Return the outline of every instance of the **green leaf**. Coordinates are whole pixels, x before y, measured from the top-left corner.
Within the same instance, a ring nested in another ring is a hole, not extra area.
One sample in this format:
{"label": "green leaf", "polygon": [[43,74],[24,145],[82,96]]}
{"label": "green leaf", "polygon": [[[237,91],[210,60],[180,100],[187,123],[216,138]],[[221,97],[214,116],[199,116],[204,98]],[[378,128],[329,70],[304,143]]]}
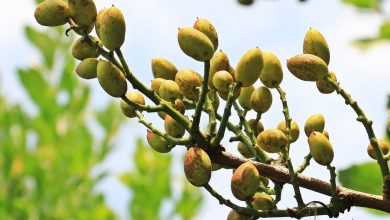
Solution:
{"label": "green leaf", "polygon": [[199,190],[190,184],[187,180],[187,179],[184,178],[182,179],[184,187],[183,191],[179,200],[177,200],[175,205],[176,209],[175,208],[176,213],[180,214],[184,220],[189,219],[193,219],[193,218],[197,213],[200,208],[201,204],[203,200],[203,196]]}
{"label": "green leaf", "polygon": [[379,37],[383,39],[390,39],[390,21],[389,21],[382,23],[382,24],[380,28],[380,35]]}
{"label": "green leaf", "polygon": [[381,4],[383,0],[342,0],[343,3],[350,4],[360,9],[371,9],[378,10],[380,8],[380,4]]}
{"label": "green leaf", "polygon": [[75,70],[75,62],[74,58],[70,57],[71,56],[66,56],[65,59],[65,65],[62,71],[62,74],[60,82],[60,89],[62,89],[66,90],[69,94],[72,99],[74,91],[78,85],[78,79],[76,78],[76,74],[74,74]]}
{"label": "green leaf", "polygon": [[30,26],[26,26],[25,29],[25,33],[29,41],[35,46],[39,49],[43,56],[45,63],[49,68],[53,68],[54,64],[54,54],[55,56],[57,42],[50,36],[48,32],[40,32],[36,30]]}

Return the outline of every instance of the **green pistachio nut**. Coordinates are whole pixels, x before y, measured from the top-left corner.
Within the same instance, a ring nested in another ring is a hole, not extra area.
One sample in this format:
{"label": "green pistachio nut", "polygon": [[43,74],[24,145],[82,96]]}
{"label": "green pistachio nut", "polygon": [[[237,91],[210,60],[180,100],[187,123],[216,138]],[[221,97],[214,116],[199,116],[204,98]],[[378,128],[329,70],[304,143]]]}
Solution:
{"label": "green pistachio nut", "polygon": [[263,52],[263,62],[264,62],[262,70],[259,77],[261,82],[267,87],[270,88],[275,88],[279,86],[283,79],[283,73],[281,64],[279,60],[273,53],[269,52]]}
{"label": "green pistachio nut", "polygon": [[272,104],[272,96],[271,92],[267,87],[263,86],[262,86],[254,90],[251,96],[250,101],[250,102],[252,109],[259,113],[264,113],[267,111],[268,111]]}
{"label": "green pistachio nut", "polygon": [[[185,106],[182,100],[178,99],[176,99],[174,104],[174,108],[180,112],[182,114],[184,114],[185,110]],[[160,111],[159,110],[158,115],[159,115],[161,119],[165,120],[166,115],[167,116],[166,112]],[[164,102],[164,100],[160,101],[163,102]]]}
{"label": "green pistachio nut", "polygon": [[[381,149],[381,150],[384,155],[387,155],[389,152],[390,148],[388,143],[384,140],[378,140],[378,144]],[[367,148],[367,152],[370,157],[375,160],[378,158],[376,157],[375,152],[371,143],[370,143]]]}
{"label": "green pistachio nut", "polygon": [[238,0],[238,3],[245,6],[249,6],[253,4],[254,2],[254,0]]}
{"label": "green pistachio nut", "polygon": [[328,74],[328,68],[325,62],[320,58],[314,55],[310,54],[299,54],[288,59],[287,62],[287,66],[290,72],[295,76],[300,79],[304,81],[318,81],[324,79]]}
{"label": "green pistachio nut", "polygon": [[105,91],[110,95],[114,97],[121,97],[121,96],[126,94],[127,88],[127,83],[125,77],[125,76],[120,69],[111,63],[107,61],[103,60],[98,61],[97,70],[97,77],[100,84]]}
{"label": "green pistachio nut", "polygon": [[246,216],[237,212],[236,210],[231,210],[228,215],[227,218],[227,220],[247,220],[250,219]]}
{"label": "green pistachio nut", "polygon": [[160,95],[162,99],[172,102],[176,100],[181,94],[179,86],[175,81],[171,80],[166,80],[162,82],[159,88],[159,95]]}
{"label": "green pistachio nut", "polygon": [[198,18],[195,22],[193,26],[193,28],[201,32],[207,36],[209,38],[213,45],[214,49],[214,51],[216,51],[218,47],[218,36],[216,31],[214,27],[211,23],[211,22],[206,19],[202,18]]}
{"label": "green pistachio nut", "polygon": [[234,172],[231,181],[231,190],[234,196],[238,199],[244,201],[251,198],[255,193],[257,191],[260,179],[260,176],[258,171],[256,167],[249,161],[240,165]]}
{"label": "green pistachio nut", "polygon": [[307,54],[311,54],[321,58],[328,66],[330,59],[330,53],[328,45],[323,35],[317,30],[313,28],[310,28],[308,32],[306,34],[304,39],[303,48],[303,53]]}
{"label": "green pistachio nut", "polygon": [[183,28],[179,28],[178,35],[178,39],[179,45],[182,51],[187,55],[198,61],[206,61],[211,59],[214,53],[214,48],[213,44],[209,38],[203,33],[200,31],[193,28],[189,28],[185,27]]}
{"label": "green pistachio nut", "polygon": [[252,108],[250,103],[251,97],[251,96],[254,91],[255,90],[253,84],[252,86],[246,87],[242,87],[241,90],[240,96],[238,98],[239,104],[246,110],[251,110]]}
{"label": "green pistachio nut", "polygon": [[[290,128],[291,128],[290,132],[291,136],[291,143],[295,142],[298,138],[300,133],[299,127],[296,121],[294,120],[293,119],[290,123]],[[287,122],[283,121],[278,124],[277,129],[281,130],[281,131],[287,135],[286,132],[286,123]]]}
{"label": "green pistachio nut", "polygon": [[192,100],[197,100],[199,95],[199,91],[196,88],[201,86],[203,80],[201,75],[192,70],[188,69],[182,69],[177,72],[175,78],[175,82],[178,84],[183,95]]}
{"label": "green pistachio nut", "polygon": [[253,85],[259,77],[263,67],[263,56],[261,51],[259,48],[255,48],[246,52],[239,61],[239,62],[236,67],[235,76],[236,81],[242,85],[240,86],[247,87]]}
{"label": "green pistachio nut", "polygon": [[258,192],[252,197],[251,201],[252,207],[258,210],[269,210],[273,209],[274,204],[273,203],[274,200],[273,199],[270,195],[263,193]]}
{"label": "green pistachio nut", "polygon": [[256,120],[254,119],[250,119],[248,122],[250,127],[254,133],[256,137],[257,135],[258,137],[259,133],[262,133],[260,132],[264,131],[264,127],[262,123],[259,120],[257,124],[256,125]]}
{"label": "green pistachio nut", "polygon": [[191,147],[186,153],[184,159],[184,169],[185,175],[188,181],[193,185],[199,187],[203,186],[208,183],[211,177],[211,173],[212,169],[211,165],[211,161],[209,157],[205,151],[200,148],[196,147]]}
{"label": "green pistachio nut", "polygon": [[[87,58],[97,58],[100,54],[96,48],[92,45],[88,43],[84,37],[80,37],[73,43],[71,51],[73,57],[79,60],[83,60]],[[91,36],[89,36],[93,42],[98,42],[99,45],[102,45],[100,40],[98,38]]]}
{"label": "green pistachio nut", "polygon": [[213,77],[215,73],[222,70],[229,71],[230,67],[228,56],[222,51],[218,51],[220,52],[215,53],[210,62],[209,79],[208,84],[211,89],[213,87],[212,83]]}
{"label": "green pistachio nut", "polygon": [[216,171],[221,169],[223,166],[223,165],[216,163],[212,163],[212,171]]}
{"label": "green pistachio nut", "polygon": [[241,155],[245,157],[246,158],[250,158],[254,157],[254,153],[253,155],[252,151],[250,151],[246,145],[241,142],[239,142],[237,148],[237,149]]}
{"label": "green pistachio nut", "polygon": [[319,164],[324,166],[329,165],[332,161],[334,157],[334,154],[332,146],[326,136],[319,132],[315,131],[310,134],[308,140],[310,151],[310,153],[314,160]]}
{"label": "green pistachio nut", "polygon": [[152,69],[152,71],[154,78],[161,78],[171,80],[175,80],[175,76],[178,71],[176,67],[168,60],[163,58],[153,58],[151,63]]}
{"label": "green pistachio nut", "polygon": [[328,131],[325,130],[321,133],[326,136],[329,141],[329,135]]}
{"label": "green pistachio nut", "polygon": [[100,38],[102,41],[104,46],[108,49],[112,51],[119,48],[123,45],[125,38],[126,29],[125,20],[121,10],[113,6],[105,11],[102,15],[98,31]]}
{"label": "green pistachio nut", "polygon": [[[336,88],[331,84],[327,82],[324,80],[318,80],[320,81],[316,81],[316,84],[318,91],[324,94],[329,94],[334,92]],[[331,71],[329,71],[328,76],[330,79],[336,82],[337,82],[337,79],[335,73]]]}
{"label": "green pistachio nut", "polygon": [[325,123],[325,119],[323,115],[321,114],[312,114],[306,121],[304,127],[305,134],[306,134],[308,138],[313,131],[317,131],[322,133],[324,131]]}
{"label": "green pistachio nut", "polygon": [[102,19],[104,14],[107,10],[108,9],[104,7],[104,8],[99,11],[96,17],[95,28],[96,33],[99,38],[101,38],[100,33],[101,33],[100,29],[102,25]]}
{"label": "green pistachio nut", "polygon": [[233,83],[234,82],[233,78],[229,72],[224,70],[223,70],[216,72],[213,77],[213,85],[218,91],[227,92],[228,92],[229,88],[229,85]]}
{"label": "green pistachio nut", "polygon": [[219,98],[217,93],[213,92],[209,93],[208,92],[208,96],[212,104],[214,110],[217,111],[220,103]]}
{"label": "green pistachio nut", "polygon": [[99,60],[96,58],[87,58],[80,62],[77,67],[75,71],[78,76],[85,79],[92,79],[97,77],[97,67]]}
{"label": "green pistachio nut", "polygon": [[156,151],[160,153],[166,153],[170,152],[172,148],[169,148],[168,142],[162,137],[149,130],[147,132],[147,140],[150,146]]}
{"label": "green pistachio nut", "polygon": [[257,140],[256,142],[258,146],[259,146],[265,151],[269,153],[277,153],[281,151],[288,143],[288,139],[286,135],[281,131],[279,129],[271,128],[272,129],[267,129],[262,132],[257,136]]}
{"label": "green pistachio nut", "polygon": [[170,116],[166,114],[164,122],[164,127],[167,134],[173,137],[177,138],[181,138],[185,134],[185,130],[183,126]]}
{"label": "green pistachio nut", "polygon": [[69,17],[70,17],[70,13],[68,5],[65,1],[61,0],[47,0],[39,3],[36,9],[35,8],[34,16],[36,20],[40,25],[47,26],[58,26],[66,24]]}
{"label": "green pistachio nut", "polygon": [[[229,93],[229,91],[217,91],[217,92],[219,96],[220,97],[224,100],[227,101]],[[237,99],[239,96],[241,92],[241,88],[236,88],[235,92],[233,96],[234,99]]]}
{"label": "green pistachio nut", "polygon": [[159,95],[159,90],[161,83],[165,81],[167,79],[160,78],[156,78],[151,81],[151,85],[152,91],[153,89],[156,93],[157,94]]}
{"label": "green pistachio nut", "polygon": [[68,4],[70,12],[72,17],[76,22],[78,24],[82,26],[88,26],[92,25],[95,21],[96,20],[97,12],[96,6],[93,0],[68,0]]}
{"label": "green pistachio nut", "polygon": [[[141,92],[134,90],[135,91],[131,91],[127,92],[125,96],[130,100],[141,105],[145,105],[145,100],[143,95]],[[120,106],[122,111],[124,115],[130,118],[132,118],[136,117],[136,113],[135,112],[136,108],[131,105],[127,104],[123,99],[120,102]],[[141,109],[140,111],[142,112]]]}

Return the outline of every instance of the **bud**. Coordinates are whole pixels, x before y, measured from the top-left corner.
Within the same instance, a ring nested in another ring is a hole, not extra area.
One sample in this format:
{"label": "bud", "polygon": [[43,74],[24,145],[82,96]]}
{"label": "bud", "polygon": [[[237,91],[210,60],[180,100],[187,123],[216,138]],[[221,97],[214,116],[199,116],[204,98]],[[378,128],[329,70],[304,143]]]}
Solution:
{"label": "bud", "polygon": [[234,172],[231,181],[231,189],[234,196],[238,199],[244,201],[250,198],[254,195],[258,188],[260,177],[259,173],[256,167],[249,161],[240,165]]}
{"label": "bud", "polygon": [[183,69],[178,71],[175,77],[175,81],[179,86],[180,90],[183,94],[183,95],[192,100],[197,100],[199,95],[199,93],[196,87],[200,87],[202,84],[202,80],[203,82],[201,75],[189,69]]}
{"label": "bud", "polygon": [[[388,143],[384,140],[377,140],[378,142],[379,147],[380,147],[383,154],[386,155],[388,154],[390,149],[388,148],[390,148]],[[367,148],[367,152],[370,157],[375,160],[377,159],[376,156],[375,152],[372,145],[370,144],[372,143],[370,143]]]}
{"label": "bud", "polygon": [[163,99],[167,101],[173,102],[174,101],[181,95],[180,89],[178,85],[175,81],[170,80],[166,80],[162,82],[159,88],[159,94],[161,97]]}
{"label": "bud", "polygon": [[250,102],[252,109],[259,113],[264,113],[267,111],[268,111],[272,104],[272,95],[270,91],[267,87],[263,86],[262,86],[258,88],[252,93],[250,100]]}
{"label": "bud", "polygon": [[210,61],[209,79],[208,84],[211,89],[213,87],[212,83],[213,77],[215,73],[222,70],[229,71],[230,67],[229,60],[227,56],[223,51],[219,51],[214,55]]}
{"label": "bud", "polygon": [[213,77],[213,85],[218,91],[227,92],[228,92],[229,89],[229,85],[233,83],[233,78],[230,73],[224,70],[223,70],[215,73]]}
{"label": "bud", "polygon": [[240,96],[238,98],[239,103],[244,109],[248,110],[252,109],[250,102],[251,96],[254,91],[255,90],[253,84],[252,86],[246,87],[242,87],[241,90]]}
{"label": "bud", "polygon": [[310,136],[310,134],[314,131],[323,132],[324,130],[325,124],[325,120],[323,115],[319,114],[312,114],[306,121],[304,127],[305,132],[308,137]]}
{"label": "bud", "polygon": [[218,36],[216,31],[213,25],[207,19],[199,18],[198,18],[194,24],[193,27],[194,29],[198,30],[207,36],[211,41],[213,45],[214,49],[214,51],[216,51],[218,47]]}
{"label": "bud", "polygon": [[244,215],[240,214],[236,211],[235,210],[231,210],[228,215],[227,220],[248,220],[248,217]]}
{"label": "bud", "polygon": [[[296,121],[294,120],[292,120],[290,124],[291,130],[291,143],[295,142],[298,139],[299,135],[300,132],[299,127]],[[277,129],[278,129],[284,133],[286,134],[286,123],[287,122],[283,121],[278,124]]]}
{"label": "bud", "polygon": [[273,198],[267,194],[258,192],[259,193],[255,193],[255,194],[251,200],[252,207],[258,210],[270,210],[272,209],[274,205],[273,204]]}
{"label": "bud", "polygon": [[165,81],[167,79],[160,78],[156,78],[151,81],[151,86],[152,90],[153,90],[157,93],[155,94],[159,94],[159,89],[161,85],[161,83]]}
{"label": "bud", "polygon": [[246,145],[241,142],[239,142],[237,148],[237,149],[241,155],[245,157],[246,158],[250,158],[254,157],[254,154],[250,151]]}
{"label": "bud", "polygon": [[[336,88],[331,84],[327,82],[324,80],[318,80],[320,81],[316,81],[316,85],[318,90],[322,93],[325,94],[329,94],[335,91]],[[328,77],[330,77],[330,79],[336,82],[337,82],[337,80],[336,76],[334,72],[330,71],[328,74]]]}
{"label": "bud", "polygon": [[185,134],[185,130],[184,127],[170,116],[166,114],[164,122],[164,127],[167,134],[173,137],[177,138],[181,138]]}
{"label": "bud", "polygon": [[171,80],[175,80],[175,76],[178,70],[177,69],[171,62],[163,58],[153,58],[152,61],[152,71],[154,78],[161,78]]}
{"label": "bud", "polygon": [[76,22],[78,24],[82,26],[88,26],[92,25],[95,21],[97,14],[97,10],[93,0],[68,0],[69,9],[72,17]]}
{"label": "bud", "polygon": [[[83,37],[80,37],[73,43],[71,51],[73,57],[79,60],[83,60],[87,58],[97,58],[100,54],[96,48],[92,45],[87,42]],[[97,38],[92,36],[89,36],[93,42],[96,42],[97,41],[99,45],[102,45],[101,41]]]}
{"label": "bud", "polygon": [[147,132],[147,140],[150,146],[156,151],[160,153],[167,153],[171,151],[171,148],[168,148],[168,144],[166,140],[162,137],[156,134],[149,130]]}
{"label": "bud", "polygon": [[[145,100],[143,94],[140,92],[135,90],[126,93],[126,97],[130,100],[139,104],[144,105],[145,105]],[[120,101],[120,106],[122,111],[124,115],[130,118],[136,117],[136,116],[135,112],[136,108],[128,104],[123,100]]]}
{"label": "bud", "polygon": [[306,34],[304,39],[303,48],[303,52],[306,54],[311,54],[320,57],[328,66],[330,59],[330,53],[328,45],[325,39],[321,33],[317,30],[313,28],[310,28],[308,32]]}
{"label": "bud", "polygon": [[105,11],[102,15],[101,19],[99,22],[99,29],[97,30],[102,41],[105,47],[111,51],[120,48],[124,42],[125,38],[126,29],[125,20],[123,15],[121,11],[117,8],[113,6]]}

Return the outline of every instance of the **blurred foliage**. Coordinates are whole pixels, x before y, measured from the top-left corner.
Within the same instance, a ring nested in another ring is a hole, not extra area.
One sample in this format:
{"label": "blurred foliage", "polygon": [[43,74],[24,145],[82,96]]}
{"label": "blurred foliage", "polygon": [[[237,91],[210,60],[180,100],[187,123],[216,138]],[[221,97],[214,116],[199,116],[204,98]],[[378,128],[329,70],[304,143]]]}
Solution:
{"label": "blurred foliage", "polygon": [[[132,171],[125,173],[120,177],[121,181],[129,187],[133,193],[132,198],[130,202],[129,213],[132,219],[136,220],[172,219],[175,217],[181,217],[181,219],[193,219],[198,211],[203,200],[203,196],[198,189],[188,183],[188,181],[182,176],[175,178],[172,174],[171,168],[172,162],[172,154],[162,154],[154,151],[141,140],[138,140],[136,150],[134,156],[134,163],[135,167]],[[176,189],[174,194],[172,188]],[[165,209],[161,210],[163,206]]]}

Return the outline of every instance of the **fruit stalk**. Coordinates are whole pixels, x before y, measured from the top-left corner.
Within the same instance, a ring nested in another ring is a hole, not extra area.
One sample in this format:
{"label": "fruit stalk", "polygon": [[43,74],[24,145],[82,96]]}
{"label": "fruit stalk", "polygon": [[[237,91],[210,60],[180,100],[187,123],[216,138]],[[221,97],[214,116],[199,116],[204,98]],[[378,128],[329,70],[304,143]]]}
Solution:
{"label": "fruit stalk", "polygon": [[296,169],[295,173],[301,173],[310,165],[310,161],[312,158],[311,153],[310,155],[310,151],[304,158],[304,160],[302,164]]}
{"label": "fruit stalk", "polygon": [[202,85],[201,92],[199,99],[197,103],[194,115],[194,117],[191,128],[191,131],[199,131],[199,125],[202,111],[204,104],[206,100],[206,96],[208,92],[208,85],[210,66],[210,60],[208,60],[204,62],[204,73]]}
{"label": "fruit stalk", "polygon": [[158,112],[163,110],[163,106],[159,105],[155,106],[145,105],[139,104],[131,100],[124,95],[120,97],[122,98],[121,99],[127,103],[128,105],[132,106],[138,110],[140,110],[148,112]]}
{"label": "fruit stalk", "polygon": [[210,99],[207,94],[206,99],[206,111],[209,115],[209,122],[207,128],[207,133],[211,136],[209,137],[213,137],[215,136],[216,128],[216,117],[215,113],[214,108]]}

